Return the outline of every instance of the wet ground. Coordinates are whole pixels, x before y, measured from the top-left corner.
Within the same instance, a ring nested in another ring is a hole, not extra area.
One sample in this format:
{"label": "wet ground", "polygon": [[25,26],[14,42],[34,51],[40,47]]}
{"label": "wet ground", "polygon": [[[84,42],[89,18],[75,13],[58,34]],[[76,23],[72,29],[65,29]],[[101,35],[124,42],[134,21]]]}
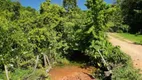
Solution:
{"label": "wet ground", "polygon": [[56,67],[52,69],[49,73],[49,75],[51,79],[52,80],[96,80],[92,78],[90,74],[94,71],[95,68],[93,67],[86,67],[72,66],[66,66],[62,67]]}

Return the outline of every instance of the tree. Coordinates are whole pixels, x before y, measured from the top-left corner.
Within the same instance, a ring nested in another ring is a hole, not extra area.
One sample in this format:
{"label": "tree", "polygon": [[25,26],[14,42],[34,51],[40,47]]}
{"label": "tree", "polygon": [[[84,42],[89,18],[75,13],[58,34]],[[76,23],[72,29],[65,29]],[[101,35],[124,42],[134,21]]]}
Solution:
{"label": "tree", "polygon": [[77,0],[63,0],[63,6],[67,11],[77,8]]}
{"label": "tree", "polygon": [[[106,68],[107,67],[104,63],[104,66],[101,61],[101,57],[98,52],[99,51],[103,52],[101,53],[106,60],[109,60],[110,63],[114,64],[119,61],[122,61],[122,63],[125,63],[125,59],[121,58],[117,58],[123,56],[124,54],[119,51],[118,48],[114,48],[106,39],[107,38],[105,32],[106,32],[108,28],[107,26],[108,20],[107,22],[108,18],[108,15],[110,15],[109,9],[110,9],[107,5],[103,0],[87,0],[87,4],[86,5],[89,10],[88,12],[88,16],[86,26],[84,28],[81,33],[83,33],[83,34],[79,36],[83,36],[80,39],[80,44],[78,45],[83,46],[82,49],[83,51],[84,49],[83,53],[84,52],[88,55],[89,55],[92,61],[95,61],[91,63],[93,64],[102,67]],[[116,57],[111,58],[113,57],[111,56],[115,52],[115,56]],[[120,55],[118,56],[116,56],[116,55]],[[118,50],[116,51],[114,50]],[[115,61],[114,59],[115,58]]]}
{"label": "tree", "polygon": [[142,28],[140,27],[142,24],[141,25],[142,21],[141,23],[142,19],[142,15],[141,17],[142,13],[142,5],[141,7],[142,1],[140,0],[121,0],[120,3],[121,8],[124,20],[124,23],[129,25],[130,27],[130,32],[133,33],[142,33]]}
{"label": "tree", "polygon": [[108,17],[107,20],[108,22],[107,25],[109,29],[110,27],[109,31],[116,32],[128,32],[129,28],[128,25],[124,24],[122,13],[122,11],[120,7],[119,3],[113,3],[115,4],[108,5],[108,9],[107,10],[108,14],[107,17]]}
{"label": "tree", "polygon": [[[41,4],[40,8],[40,12],[39,12],[34,9],[30,7],[23,7],[17,2],[12,2],[9,0],[0,0],[0,4],[2,5],[0,8],[0,64],[0,70],[1,68],[3,72],[4,70],[4,65],[7,78],[8,79],[9,79],[8,75],[8,71],[11,71],[11,73],[15,73],[13,72],[17,70],[14,68],[22,69],[26,70],[32,67],[34,67],[34,71],[43,67],[46,67],[48,62],[51,69],[51,65],[55,62],[61,62],[62,57],[63,58],[67,58],[71,55],[70,53],[77,50],[77,51],[82,52],[82,54],[89,56],[90,60],[88,63],[92,63],[94,65],[99,65],[101,62],[101,57],[102,56],[98,55],[98,50],[105,50],[102,54],[106,60],[115,64],[116,63],[121,63],[125,64],[126,60],[124,56],[119,50],[117,47],[115,49],[106,39],[105,32],[108,28],[107,24],[110,16],[114,10],[116,8],[113,8],[108,5],[102,0],[87,0],[87,4],[88,10],[83,11],[77,7],[77,0],[64,0],[63,3],[63,7],[62,7],[58,5],[54,5],[50,3],[50,0],[47,0]],[[26,71],[29,78],[29,72]],[[44,76],[41,72],[41,77]],[[40,78],[36,75],[38,79]],[[12,65],[11,67],[8,65]],[[20,77],[19,80],[21,76],[17,76]],[[26,79],[28,79],[27,76]],[[50,70],[45,70],[48,71]],[[17,80],[19,79],[14,79]]]}
{"label": "tree", "polygon": [[5,70],[7,74],[7,80],[8,78],[8,72],[7,67],[10,63],[11,64],[15,67],[17,67],[19,63],[17,64],[14,63],[18,62],[16,61],[20,59],[20,56],[25,55],[23,54],[28,52],[26,51],[30,51],[30,48],[28,47],[28,43],[27,39],[24,34],[20,28],[21,27],[16,26],[14,23],[10,22],[3,18],[4,19],[0,19],[1,20],[0,25],[1,26],[0,29],[1,30],[0,33],[0,37],[1,37],[0,41],[1,45],[0,50],[1,48],[0,55],[1,59],[0,60],[1,63],[0,64],[5,66]]}
{"label": "tree", "polygon": [[0,2],[1,6],[0,10],[1,8],[1,14],[2,12],[3,16],[7,17],[7,19],[12,20],[17,20],[20,16],[20,10],[21,4],[18,2],[12,2],[9,0],[1,0]]}

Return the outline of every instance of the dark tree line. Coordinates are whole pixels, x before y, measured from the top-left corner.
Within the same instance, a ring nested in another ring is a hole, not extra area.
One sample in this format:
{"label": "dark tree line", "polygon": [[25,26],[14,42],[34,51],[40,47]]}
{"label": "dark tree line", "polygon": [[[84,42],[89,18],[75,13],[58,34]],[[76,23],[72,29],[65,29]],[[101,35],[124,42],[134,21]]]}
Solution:
{"label": "dark tree line", "polygon": [[122,0],[121,3],[122,14],[124,19],[124,23],[128,24],[130,27],[130,32],[133,33],[142,33],[142,26],[141,28],[142,22],[142,1],[140,0]]}
{"label": "dark tree line", "polygon": [[[122,32],[127,32],[127,30],[131,33],[132,33],[136,34],[134,33],[142,34],[142,26],[141,28],[142,22],[142,1],[140,0],[116,0],[116,2],[111,6],[114,7],[118,10],[113,13],[113,17],[111,18],[113,23],[115,23],[113,24],[119,23],[118,25],[114,25],[115,27],[113,28],[120,30],[124,31]],[[130,26],[128,27],[124,26],[126,25]]]}

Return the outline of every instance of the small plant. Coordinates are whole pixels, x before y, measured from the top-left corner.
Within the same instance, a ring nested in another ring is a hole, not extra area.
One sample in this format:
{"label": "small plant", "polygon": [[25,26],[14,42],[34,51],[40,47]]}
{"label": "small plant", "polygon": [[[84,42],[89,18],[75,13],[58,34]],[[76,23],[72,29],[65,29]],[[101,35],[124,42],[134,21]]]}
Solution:
{"label": "small plant", "polygon": [[141,34],[141,32],[138,32],[134,35],[137,36]]}

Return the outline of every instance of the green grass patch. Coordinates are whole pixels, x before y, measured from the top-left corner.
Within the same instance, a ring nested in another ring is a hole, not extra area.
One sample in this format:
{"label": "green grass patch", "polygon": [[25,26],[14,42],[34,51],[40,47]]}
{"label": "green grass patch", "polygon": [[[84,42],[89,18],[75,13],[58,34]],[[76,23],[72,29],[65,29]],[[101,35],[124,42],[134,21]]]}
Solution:
{"label": "green grass patch", "polygon": [[[9,70],[9,76],[10,80],[46,80],[44,79],[49,80],[48,75],[46,72],[46,69],[44,68],[41,69],[37,69],[33,74],[32,71],[33,73],[33,69],[25,69],[27,70],[21,69],[17,69],[13,72],[10,72]],[[4,71],[0,73],[0,80],[6,80],[5,72]]]}
{"label": "green grass patch", "polygon": [[32,69],[25,70],[23,69],[17,69],[13,72],[11,72],[10,77],[12,80],[19,80],[25,78],[23,77],[31,73],[32,71]]}
{"label": "green grass patch", "polygon": [[[9,70],[9,78],[12,80],[19,80],[25,78],[23,77],[27,75],[31,72],[32,72],[30,69],[28,70],[17,69],[13,72],[10,72]],[[6,80],[6,76],[4,71],[2,72],[1,72],[0,76],[0,80]]]}
{"label": "green grass patch", "polygon": [[117,66],[113,71],[112,80],[142,80],[142,75],[140,74],[140,70],[135,69],[131,66],[127,65],[129,66]]}
{"label": "green grass patch", "polygon": [[117,35],[118,35],[133,42],[138,44],[142,44],[142,35],[131,34],[127,33],[117,33]]}

